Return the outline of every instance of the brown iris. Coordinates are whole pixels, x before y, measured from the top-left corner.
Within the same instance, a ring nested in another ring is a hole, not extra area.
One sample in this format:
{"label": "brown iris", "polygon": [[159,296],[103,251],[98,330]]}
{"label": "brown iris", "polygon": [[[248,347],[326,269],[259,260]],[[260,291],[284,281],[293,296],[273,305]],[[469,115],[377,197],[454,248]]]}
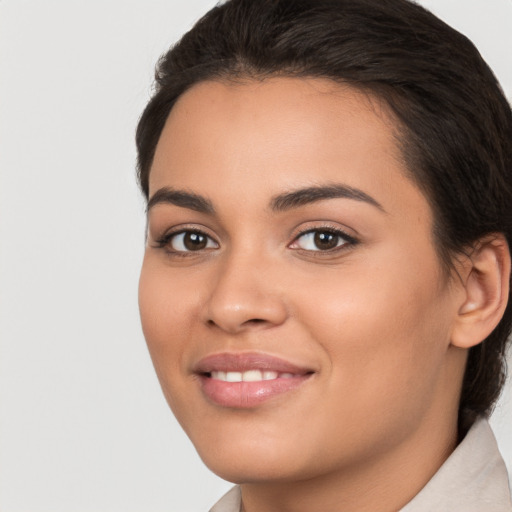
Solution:
{"label": "brown iris", "polygon": [[317,248],[321,250],[328,250],[337,247],[338,243],[338,235],[334,233],[326,231],[319,231],[314,234],[314,243]]}
{"label": "brown iris", "polygon": [[186,249],[190,251],[196,251],[204,249],[207,247],[208,240],[207,236],[197,232],[185,232],[183,238],[183,243]]}

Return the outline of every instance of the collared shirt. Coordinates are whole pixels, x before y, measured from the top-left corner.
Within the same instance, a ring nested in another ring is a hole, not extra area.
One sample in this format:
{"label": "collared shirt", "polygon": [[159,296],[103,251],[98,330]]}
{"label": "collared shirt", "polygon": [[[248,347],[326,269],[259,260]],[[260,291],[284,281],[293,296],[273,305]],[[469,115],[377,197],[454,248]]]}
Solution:
{"label": "collared shirt", "polygon": [[[512,512],[512,503],[506,466],[499,452],[493,433],[486,419],[478,419],[460,444],[426,485],[400,512]],[[209,512],[241,512],[241,492],[239,487],[235,486],[214,505]]]}

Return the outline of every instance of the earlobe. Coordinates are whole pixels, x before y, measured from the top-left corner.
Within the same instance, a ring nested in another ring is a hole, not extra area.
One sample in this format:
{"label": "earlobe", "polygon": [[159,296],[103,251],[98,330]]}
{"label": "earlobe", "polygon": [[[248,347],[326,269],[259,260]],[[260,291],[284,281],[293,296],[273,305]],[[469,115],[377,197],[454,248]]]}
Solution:
{"label": "earlobe", "polygon": [[462,264],[463,270],[461,274],[464,288],[464,300],[459,308],[451,339],[451,344],[459,348],[470,348],[482,342],[495,328],[503,316],[508,300],[509,292],[511,260],[509,248],[504,236],[500,234],[494,234],[481,239],[472,246],[471,252]]}

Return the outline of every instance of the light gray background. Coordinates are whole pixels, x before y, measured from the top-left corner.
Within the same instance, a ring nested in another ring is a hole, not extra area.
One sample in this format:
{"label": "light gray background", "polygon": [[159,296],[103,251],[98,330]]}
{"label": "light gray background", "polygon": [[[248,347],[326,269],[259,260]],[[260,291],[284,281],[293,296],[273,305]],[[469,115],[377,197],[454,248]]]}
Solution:
{"label": "light gray background", "polygon": [[[1,0],[0,5],[0,503],[0,512],[149,512],[206,510],[231,485],[208,473],[168,410],[152,370],[139,325],[136,295],[138,272],[143,250],[144,206],[134,181],[134,134],[136,121],[149,96],[154,63],[159,55],[215,1],[211,0]],[[497,74],[511,99],[512,95],[512,0],[423,0],[424,4],[473,39]],[[508,464],[512,468],[512,396],[510,384],[492,421]]]}

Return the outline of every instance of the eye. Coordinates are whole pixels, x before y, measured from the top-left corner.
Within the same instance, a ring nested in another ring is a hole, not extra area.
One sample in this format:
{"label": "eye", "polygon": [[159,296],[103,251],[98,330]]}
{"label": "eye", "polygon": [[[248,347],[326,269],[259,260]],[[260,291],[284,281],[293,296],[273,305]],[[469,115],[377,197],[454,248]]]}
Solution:
{"label": "eye", "polygon": [[157,242],[160,247],[167,247],[169,251],[178,253],[185,252],[195,252],[207,249],[213,249],[218,248],[218,244],[209,236],[199,231],[188,230],[190,231],[183,231],[175,233],[170,233]]}
{"label": "eye", "polygon": [[310,230],[299,235],[290,246],[292,249],[300,249],[310,251],[329,251],[338,248],[347,244],[352,244],[356,241],[351,237],[340,231],[329,229],[316,229],[314,230]]}

